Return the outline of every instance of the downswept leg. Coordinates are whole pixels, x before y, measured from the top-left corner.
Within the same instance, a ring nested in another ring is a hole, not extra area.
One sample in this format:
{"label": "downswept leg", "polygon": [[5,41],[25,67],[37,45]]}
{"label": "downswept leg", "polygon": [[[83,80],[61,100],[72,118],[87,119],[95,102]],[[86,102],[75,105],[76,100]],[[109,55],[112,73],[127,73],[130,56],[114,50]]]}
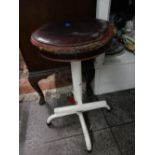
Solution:
{"label": "downswept leg", "polygon": [[38,84],[39,79],[33,78],[31,78],[30,75],[28,79],[32,87],[36,90],[40,97],[39,103],[40,105],[44,105],[46,103],[45,100],[44,95]]}

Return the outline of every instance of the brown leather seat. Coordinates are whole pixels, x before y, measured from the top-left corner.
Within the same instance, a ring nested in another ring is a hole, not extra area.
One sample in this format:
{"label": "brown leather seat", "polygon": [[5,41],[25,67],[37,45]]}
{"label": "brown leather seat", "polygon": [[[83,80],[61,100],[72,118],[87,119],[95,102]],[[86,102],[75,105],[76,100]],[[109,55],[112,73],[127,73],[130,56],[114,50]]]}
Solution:
{"label": "brown leather seat", "polygon": [[74,60],[84,60],[93,58],[100,54],[104,52],[108,45],[113,35],[112,29],[111,25],[107,22],[103,20],[93,19],[95,20],[75,21],[67,21],[61,22],[57,21],[55,22],[51,22],[43,26],[37,30],[32,34],[31,39],[32,44],[39,48],[40,50],[41,55],[42,55],[47,58],[57,61],[61,61],[68,62]]}

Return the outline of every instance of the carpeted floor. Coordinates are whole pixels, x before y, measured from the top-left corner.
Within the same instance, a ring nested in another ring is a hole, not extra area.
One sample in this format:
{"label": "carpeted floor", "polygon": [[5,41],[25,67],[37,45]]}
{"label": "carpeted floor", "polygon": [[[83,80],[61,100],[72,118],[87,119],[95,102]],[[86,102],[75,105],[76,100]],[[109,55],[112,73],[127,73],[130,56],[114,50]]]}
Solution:
{"label": "carpeted floor", "polygon": [[129,90],[107,94],[98,96],[94,98],[84,97],[85,102],[92,100],[99,100],[106,99],[112,108],[111,112],[106,111],[105,109],[101,109],[87,112],[85,115],[87,122],[90,131],[93,144],[93,150],[91,153],[87,153],[83,136],[80,124],[77,116],[75,115],[65,117],[54,120],[53,123],[55,127],[47,127],[46,122],[47,117],[53,112],[53,107],[67,105],[66,94],[52,94],[49,92],[45,93],[46,97],[47,104],[42,106],[38,105],[39,97],[35,94],[31,94],[23,96],[20,99],[19,110],[20,108],[20,155],[88,155],[86,154],[95,155],[134,155],[135,153],[135,93],[134,89]]}

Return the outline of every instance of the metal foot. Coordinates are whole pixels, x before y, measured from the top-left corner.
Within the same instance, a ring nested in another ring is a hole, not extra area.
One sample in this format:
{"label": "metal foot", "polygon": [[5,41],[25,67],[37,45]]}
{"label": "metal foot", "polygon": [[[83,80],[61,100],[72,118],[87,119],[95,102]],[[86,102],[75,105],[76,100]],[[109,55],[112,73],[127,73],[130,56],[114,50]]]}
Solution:
{"label": "metal foot", "polygon": [[110,107],[106,109],[108,111],[106,112],[111,112],[112,111],[112,107],[108,106]]}
{"label": "metal foot", "polygon": [[93,151],[91,150],[87,150],[87,153],[91,153]]}
{"label": "metal foot", "polygon": [[111,107],[106,103],[106,104],[105,108],[109,111],[111,111]]}
{"label": "metal foot", "polygon": [[50,123],[46,123],[48,127],[52,126],[52,125],[51,121]]}

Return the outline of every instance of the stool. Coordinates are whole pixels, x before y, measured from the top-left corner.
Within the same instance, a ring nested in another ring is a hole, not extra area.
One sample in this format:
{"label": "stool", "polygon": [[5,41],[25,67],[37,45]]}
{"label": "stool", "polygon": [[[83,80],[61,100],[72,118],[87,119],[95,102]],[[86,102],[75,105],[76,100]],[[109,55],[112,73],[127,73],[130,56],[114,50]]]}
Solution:
{"label": "stool", "polygon": [[89,133],[86,124],[83,114],[83,112],[96,109],[103,108],[110,110],[110,106],[108,105],[106,101],[99,101],[88,103],[82,104],[82,80],[81,65],[81,61],[90,59],[94,58],[100,54],[105,52],[113,36],[112,28],[110,24],[106,21],[97,19],[90,19],[92,20],[78,21],[57,21],[51,22],[41,27],[37,30],[31,35],[31,43],[35,46],[39,48],[38,53],[44,57],[53,61],[67,62],[71,62],[71,68],[73,87],[73,93],[76,104],[71,106],[59,107],[54,109],[54,114],[48,117],[47,121],[47,125],[50,125],[52,120],[61,117],[74,114],[77,114],[79,118],[83,132],[86,144],[87,150],[90,151],[92,150],[92,146]]}

